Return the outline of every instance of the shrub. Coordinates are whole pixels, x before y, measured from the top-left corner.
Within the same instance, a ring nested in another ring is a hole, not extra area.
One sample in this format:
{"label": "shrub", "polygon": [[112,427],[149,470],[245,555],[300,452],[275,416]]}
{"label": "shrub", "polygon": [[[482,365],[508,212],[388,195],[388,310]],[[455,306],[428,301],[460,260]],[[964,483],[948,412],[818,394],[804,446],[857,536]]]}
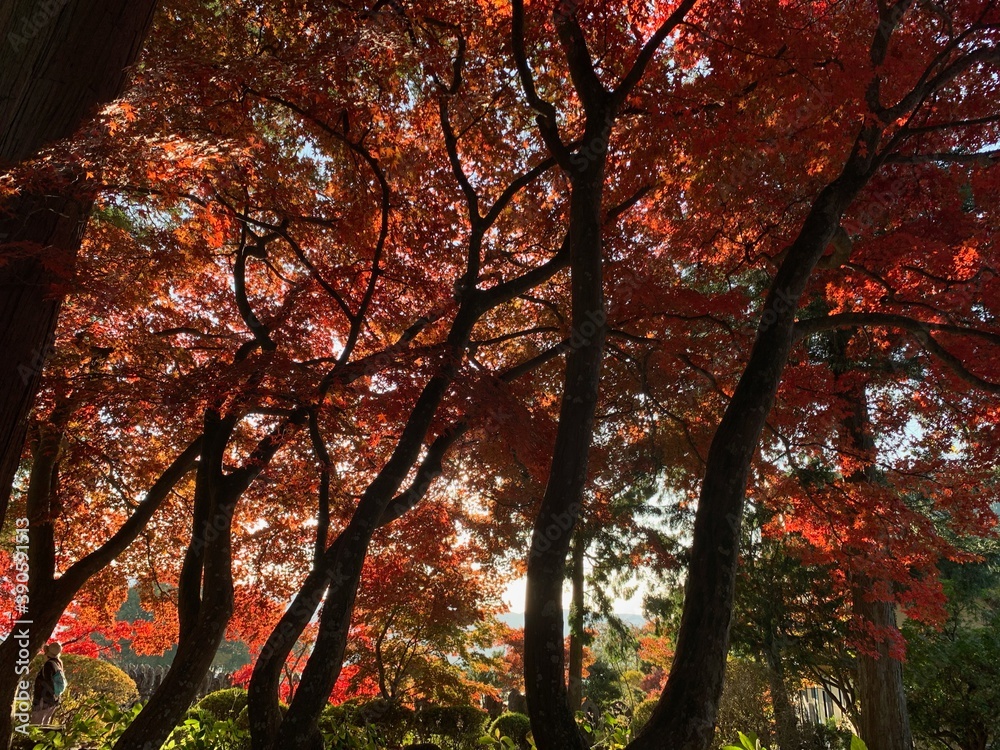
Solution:
{"label": "shrub", "polygon": [[730,658],[727,665],[724,685],[717,718],[716,746],[723,744],[737,744],[740,731],[759,737],[762,745],[769,746],[773,743],[773,714],[768,696],[769,685],[766,667],[750,660]]}
{"label": "shrub", "polygon": [[361,727],[368,725],[376,728],[384,743],[393,746],[401,745],[406,735],[410,732],[413,725],[414,712],[397,701],[377,698],[358,706],[353,716],[354,724]]}
{"label": "shrub", "polygon": [[353,706],[327,704],[322,711],[318,721],[318,726],[323,738],[325,750],[377,750],[378,746],[377,741],[378,730],[372,725],[358,726],[362,722],[356,721],[357,708]]}
{"label": "shrub", "polygon": [[244,688],[234,687],[215,691],[206,695],[195,705],[195,709],[199,709],[208,713],[218,720],[236,720],[248,703],[247,692]]}
{"label": "shrub", "polygon": [[[70,723],[75,715],[83,709],[88,709],[102,702],[108,702],[123,708],[127,708],[136,702],[139,696],[135,682],[119,668],[105,661],[85,656],[73,654],[63,654],[61,657],[68,687],[62,697],[54,719],[54,723],[65,725]],[[41,657],[37,657],[32,663],[32,671],[30,677],[32,684],[45,659]]]}
{"label": "shrub", "polygon": [[470,705],[461,706],[430,706],[417,711],[414,717],[414,727],[421,738],[429,738],[434,737],[450,741],[455,746],[474,745],[483,732],[485,723],[488,717],[485,711]]}
{"label": "shrub", "polygon": [[[60,729],[43,729],[39,727],[31,727],[29,731],[32,742],[22,750],[64,750],[68,748],[111,748],[142,708],[138,702],[126,710],[105,698],[99,698],[79,709]],[[14,745],[20,750],[22,746]]]}
{"label": "shrub", "polygon": [[327,704],[322,711],[318,721],[320,729],[324,731],[332,730],[341,726],[346,725],[351,723],[351,716],[350,712],[346,707],[339,705]]}
{"label": "shrub", "polygon": [[244,728],[238,727],[234,719],[217,719],[209,711],[201,709],[191,709],[182,723],[174,729],[164,747],[180,750],[250,750],[250,733]]}
{"label": "shrub", "polygon": [[521,750],[529,750],[530,746],[527,738],[530,731],[530,720],[525,714],[511,712],[504,712],[490,726],[489,734],[493,736],[508,737],[516,743]]}
{"label": "shrub", "polygon": [[657,699],[647,699],[642,702],[635,708],[630,725],[630,730],[633,737],[639,733],[649,720],[657,703]]}
{"label": "shrub", "polygon": [[852,735],[851,731],[845,728],[837,726],[831,719],[827,724],[816,724],[806,723],[800,726],[799,730],[805,747],[814,748],[818,750],[850,750]]}

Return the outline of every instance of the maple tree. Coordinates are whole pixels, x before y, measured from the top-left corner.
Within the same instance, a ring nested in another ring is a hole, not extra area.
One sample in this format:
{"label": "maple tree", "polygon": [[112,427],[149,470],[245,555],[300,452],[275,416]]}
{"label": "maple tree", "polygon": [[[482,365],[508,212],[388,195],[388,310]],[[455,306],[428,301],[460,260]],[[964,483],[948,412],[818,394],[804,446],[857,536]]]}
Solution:
{"label": "maple tree", "polygon": [[[990,125],[995,118],[987,101],[978,97],[987,86],[979,77],[992,59],[990,5],[950,9],[956,37],[939,38],[939,46],[905,46],[915,35],[931,34],[939,19],[905,3],[892,6],[879,4],[875,14],[867,4],[838,6],[834,15],[815,15],[813,5],[789,11],[816,32],[819,24],[836,19],[824,40],[838,72],[851,61],[872,71],[834,79],[848,87],[829,100],[823,114],[839,119],[837,156],[816,165],[810,185],[786,179],[778,187],[805,189],[800,199],[808,208],[804,214],[794,208],[764,241],[770,249],[766,257],[778,261],[778,272],[770,282],[749,359],[732,391],[707,458],[696,519],[685,606],[670,680],[647,728],[633,743],[634,747],[652,746],[653,736],[668,736],[677,747],[704,747],[710,740],[712,706],[717,704],[725,653],[742,507],[752,463],[795,339],[797,317],[811,318],[799,305],[809,288],[810,277],[844,222],[865,241],[851,243],[854,251],[880,252],[883,236],[852,220],[852,203],[884,217],[885,195],[863,190],[885,164],[896,181],[908,179],[897,170],[928,167],[950,174],[952,161],[946,158],[936,163],[932,154],[965,145],[965,155],[955,159],[974,163],[982,158],[975,152],[991,139],[988,131],[969,134],[969,125]],[[807,325],[836,327],[859,322],[918,332],[918,340],[929,351],[944,358],[944,371],[933,361],[934,374],[950,382],[957,376],[988,393],[996,387],[961,364],[928,333],[935,326],[901,314],[897,319],[851,313],[845,318],[815,316]],[[769,94],[759,80],[747,77],[721,108],[729,127],[742,120],[770,116]],[[763,25],[746,25],[747,17],[737,26],[753,35],[717,47],[706,39],[713,69],[735,71],[722,61],[768,43]],[[980,335],[991,336],[973,305],[965,310],[949,307],[949,316],[966,324],[950,329],[975,348]],[[825,71],[818,37],[811,35],[800,63]],[[987,198],[982,209],[963,223],[974,235],[986,228]],[[913,259],[901,253],[879,259],[904,266]],[[779,43],[768,58],[780,62],[789,51]],[[795,133],[802,124],[791,118],[776,121]],[[940,206],[955,205],[956,195],[946,189]],[[844,55],[852,40],[867,53]],[[834,246],[828,265],[839,267],[841,255]],[[952,253],[964,253],[964,239],[948,246]],[[906,214],[895,201],[893,220]],[[952,107],[946,115],[939,106],[946,97]],[[854,262],[861,267],[870,262],[866,254]],[[988,156],[984,175],[995,174]],[[963,75],[969,80],[963,88],[954,83]],[[782,150],[783,164],[791,165],[788,151]],[[783,21],[768,28],[788,30]],[[902,63],[909,53],[919,59]],[[761,135],[761,128],[741,130]],[[766,106],[750,106],[760,98]],[[942,221],[949,232],[955,225]],[[865,310],[864,297],[856,304]]]}
{"label": "maple tree", "polygon": [[376,684],[381,697],[391,701],[419,701],[443,705],[469,703],[483,689],[465,676],[460,665],[471,661],[472,651],[490,628],[482,629],[499,607],[497,599],[505,577],[473,545],[460,543],[453,532],[453,516],[440,503],[425,503],[382,531],[367,559],[354,615],[357,624],[348,646],[346,661],[357,668],[352,680]]}
{"label": "maple tree", "polygon": [[[47,159],[85,165],[101,198],[76,263],[78,278],[36,412],[25,502],[48,510],[32,515],[39,574],[58,582],[100,544],[71,531],[113,497],[116,522],[180,455],[196,470],[130,527],[141,542],[106,556],[141,579],[145,605],[161,617],[150,644],[178,635],[179,649],[166,683],[117,743],[119,750],[162,741],[174,726],[227,630],[247,640],[257,656],[248,683],[253,747],[310,747],[322,707],[354,679],[370,677],[390,696],[406,688],[407,670],[388,666],[387,652],[430,627],[447,642],[491,595],[475,593],[482,574],[431,542],[454,538],[492,567],[520,558],[529,576],[523,666],[534,735],[541,749],[583,747],[571,710],[583,671],[579,639],[565,652],[561,598],[571,549],[576,581],[592,535],[608,526],[602,562],[672,559],[658,535],[615,507],[624,485],[665,483],[670,492],[641,494],[640,502],[694,518],[685,603],[662,696],[631,748],[704,749],[710,742],[726,664],[745,495],[775,511],[772,533],[798,535],[804,561],[829,565],[843,594],[855,591],[857,645],[899,643],[877,615],[898,602],[931,619],[941,605],[933,565],[953,552],[946,535],[986,533],[996,519],[977,484],[995,466],[996,256],[995,244],[997,7],[987,0],[935,7],[903,2],[713,3],[409,3],[345,4],[175,0],[163,6],[131,90],[103,114],[88,138],[55,146]],[[403,616],[392,605],[394,586],[446,579],[462,615],[425,609]],[[408,581],[403,549],[429,556]],[[12,172],[11,181],[41,180],[31,163]],[[856,481],[868,463],[887,480]],[[374,668],[355,662],[371,643]],[[863,410],[871,426],[849,428]]]}

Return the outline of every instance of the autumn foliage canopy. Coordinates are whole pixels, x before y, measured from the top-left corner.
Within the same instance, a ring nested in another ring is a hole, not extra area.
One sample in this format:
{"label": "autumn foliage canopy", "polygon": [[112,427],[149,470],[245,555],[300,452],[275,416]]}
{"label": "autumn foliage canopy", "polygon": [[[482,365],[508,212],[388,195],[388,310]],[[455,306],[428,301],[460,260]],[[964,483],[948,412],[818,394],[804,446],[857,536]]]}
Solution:
{"label": "autumn foliage canopy", "polygon": [[[654,577],[686,567],[720,599],[711,605],[690,589],[686,621],[661,705],[683,713],[686,660],[723,661],[703,693],[717,704],[729,625],[695,628],[701,613],[729,611],[744,504],[767,515],[761,534],[779,540],[801,564],[829,572],[822,596],[837,598],[855,649],[904,655],[898,630],[865,616],[865,602],[889,602],[930,623],[945,617],[937,563],[968,558],[961,540],[993,533],[1000,448],[1000,253],[995,232],[1000,223],[1000,8],[991,0],[934,3],[869,0],[500,3],[481,1],[344,3],[163,1],[127,90],[76,133],[5,169],[0,202],[31,190],[87,193],[95,202],[78,255],[51,293],[65,296],[8,516],[32,519],[33,602],[68,569],[100,551],[145,506],[151,510],[126,543],[82,574],[58,628],[82,652],[126,638],[137,653],[159,653],[180,639],[179,663],[202,664],[195,641],[243,640],[257,660],[241,680],[293,703],[286,716],[250,726],[261,749],[307,731],[319,702],[356,695],[469,701],[491,687],[448,668],[448,657],[473,647],[468,636],[500,610],[504,585],[528,571],[524,670],[539,747],[560,747],[545,695],[559,695],[563,664],[560,607],[534,608],[561,587],[571,533],[586,534],[592,553]],[[155,619],[116,624],[115,612],[133,585]],[[677,748],[700,748],[705,735],[671,720]],[[535,680],[547,647],[560,662]]]}

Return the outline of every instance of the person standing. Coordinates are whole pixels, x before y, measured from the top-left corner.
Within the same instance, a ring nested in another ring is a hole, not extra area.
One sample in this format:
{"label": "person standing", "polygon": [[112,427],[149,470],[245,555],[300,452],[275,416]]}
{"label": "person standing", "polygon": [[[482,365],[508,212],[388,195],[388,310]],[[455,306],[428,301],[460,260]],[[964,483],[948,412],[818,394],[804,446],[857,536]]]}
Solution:
{"label": "person standing", "polygon": [[59,704],[60,697],[66,686],[63,665],[60,656],[62,648],[60,643],[54,642],[46,645],[43,650],[46,659],[34,682],[34,690],[31,723],[37,725],[49,725]]}

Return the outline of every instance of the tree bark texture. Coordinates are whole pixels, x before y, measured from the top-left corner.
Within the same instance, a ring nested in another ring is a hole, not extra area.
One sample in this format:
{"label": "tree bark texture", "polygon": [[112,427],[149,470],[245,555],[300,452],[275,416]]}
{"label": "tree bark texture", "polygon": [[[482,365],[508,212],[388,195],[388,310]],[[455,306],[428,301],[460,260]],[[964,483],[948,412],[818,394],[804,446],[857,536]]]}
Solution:
{"label": "tree bark texture", "polygon": [[785,672],[779,648],[772,638],[766,648],[765,659],[767,667],[769,688],[772,705],[774,712],[777,740],[781,750],[803,750],[802,739],[799,729],[799,720],[794,706],[789,695],[785,681]]}
{"label": "tree bark texture", "polygon": [[[156,0],[8,0],[0,5],[0,168],[22,162],[48,144],[71,136],[99,105],[112,101],[123,91],[128,67],[137,59],[153,17]],[[21,195],[0,208],[0,351],[5,352],[0,372],[0,521],[4,518],[14,476],[20,461],[27,420],[39,382],[44,359],[51,346],[62,293],[60,288],[70,277],[90,206],[89,196],[69,195]]]}
{"label": "tree bark texture", "polygon": [[[888,642],[879,641],[875,654],[859,653],[857,661],[857,695],[860,706],[858,733],[870,750],[912,750],[913,745],[902,675],[902,663],[890,655]],[[865,383],[848,385],[843,394],[850,408],[843,421],[843,437],[849,447],[849,452],[863,461],[862,467],[847,480],[862,485],[873,485],[885,481],[877,467],[877,450]],[[875,583],[869,576],[856,576],[853,593],[853,610],[855,615],[875,626],[880,633],[895,631],[898,636],[894,602],[881,600],[872,600],[867,596]],[[833,367],[838,376],[853,369],[847,357],[848,346],[856,330],[840,330],[832,334]]]}
{"label": "tree bark texture", "polygon": [[[857,693],[861,709],[859,735],[865,742],[870,750],[913,750],[913,743],[903,683],[903,664],[889,654],[888,644],[883,642],[878,645],[877,656],[859,653]],[[893,603],[884,601],[866,601],[862,590],[855,592],[854,612],[881,629],[895,629],[897,625]]]}

